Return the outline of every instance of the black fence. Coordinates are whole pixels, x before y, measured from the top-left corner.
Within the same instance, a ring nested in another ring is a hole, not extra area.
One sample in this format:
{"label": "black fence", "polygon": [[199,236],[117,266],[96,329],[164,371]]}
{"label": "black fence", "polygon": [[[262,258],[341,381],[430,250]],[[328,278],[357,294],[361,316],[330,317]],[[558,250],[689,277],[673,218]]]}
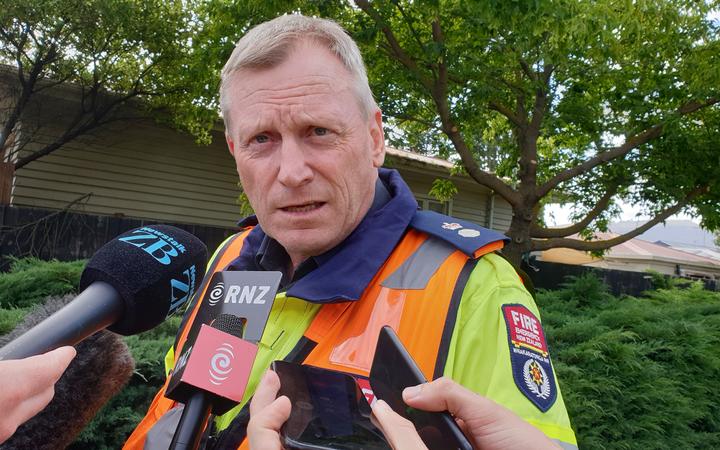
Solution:
{"label": "black fence", "polygon": [[[522,268],[530,277],[536,288],[551,289],[556,289],[565,282],[568,276],[579,276],[589,272],[593,273],[606,284],[614,295],[623,294],[637,296],[643,292],[653,288],[653,277],[648,273],[614,270],[593,267],[538,261],[534,261],[530,264],[523,263]],[[702,280],[707,290],[720,291],[720,283],[716,280]]]}
{"label": "black fence", "polygon": [[[9,267],[9,260],[6,256],[24,257],[32,256],[44,259],[72,260],[89,258],[105,243],[120,234],[134,228],[160,222],[120,217],[94,215],[68,211],[62,211],[5,205],[0,207],[0,271],[7,271]],[[203,241],[211,253],[227,237],[237,231],[236,229],[200,225],[172,224],[191,233]]]}
{"label": "black fence", "polygon": [[[90,258],[103,244],[127,230],[159,222],[121,217],[86,214],[77,212],[13,206],[0,206],[0,271],[6,271],[9,267],[9,259],[4,256],[24,257],[33,256],[43,259],[72,260]],[[524,263],[522,267],[533,281],[537,288],[555,289],[565,282],[567,276],[578,276],[587,272],[592,272],[607,284],[613,294],[640,295],[643,291],[653,288],[652,277],[646,273],[612,270],[590,267],[547,262],[533,261],[531,265]],[[227,237],[238,229],[184,224],[172,224],[193,234],[203,241],[211,253]],[[714,280],[704,280],[707,289],[720,292],[720,283]]]}

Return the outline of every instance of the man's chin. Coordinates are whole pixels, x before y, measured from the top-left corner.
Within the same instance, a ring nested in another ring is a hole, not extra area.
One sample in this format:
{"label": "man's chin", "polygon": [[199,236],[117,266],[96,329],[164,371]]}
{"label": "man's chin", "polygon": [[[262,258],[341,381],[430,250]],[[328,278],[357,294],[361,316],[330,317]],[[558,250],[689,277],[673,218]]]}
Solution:
{"label": "man's chin", "polygon": [[293,260],[293,263],[322,254],[329,250],[340,242],[335,239],[329,239],[329,233],[325,230],[299,230],[297,231],[281,233],[281,236],[275,238],[286,250]]}

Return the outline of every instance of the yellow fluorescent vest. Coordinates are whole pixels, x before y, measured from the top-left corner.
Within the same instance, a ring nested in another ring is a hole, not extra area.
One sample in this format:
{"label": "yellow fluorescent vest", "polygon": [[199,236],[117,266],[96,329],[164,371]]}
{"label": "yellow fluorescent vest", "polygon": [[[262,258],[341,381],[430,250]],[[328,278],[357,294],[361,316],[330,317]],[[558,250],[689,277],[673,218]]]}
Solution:
{"label": "yellow fluorescent vest", "polygon": [[[445,375],[474,391],[509,408],[565,448],[576,448],[576,442],[557,383],[551,386],[555,400],[545,412],[528,399],[527,387],[515,381],[513,371],[522,370],[511,362],[511,352],[519,347],[516,341],[508,338],[512,325],[502,313],[509,308],[524,308],[530,316],[539,317],[537,307],[514,270],[503,258],[490,252],[503,247],[500,241],[479,249],[471,259],[450,245],[411,228],[370,283],[359,301],[321,305],[278,294],[261,341],[243,403],[215,421],[219,431],[227,428],[253,393],[262,374],[273,360],[285,358],[294,351],[301,340],[316,343],[301,360],[306,364],[367,376],[369,371],[379,330],[384,325],[392,326],[427,378],[432,379]],[[164,386],[156,396],[147,414],[126,443],[124,449],[141,449],[147,432],[159,418],[175,405],[172,401],[163,397]],[[248,230],[228,239],[214,257],[209,270],[216,271],[226,267],[238,254]],[[170,349],[165,365],[172,369],[199,305],[198,301],[184,323],[175,349]]]}

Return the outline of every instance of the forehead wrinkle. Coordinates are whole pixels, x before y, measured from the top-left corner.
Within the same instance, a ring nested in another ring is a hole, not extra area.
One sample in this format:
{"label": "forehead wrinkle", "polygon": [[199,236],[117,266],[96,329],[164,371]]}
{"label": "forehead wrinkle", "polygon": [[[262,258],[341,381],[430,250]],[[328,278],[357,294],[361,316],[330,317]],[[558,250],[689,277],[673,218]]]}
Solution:
{"label": "forehead wrinkle", "polygon": [[[255,87],[248,93],[250,89],[243,86],[241,74],[235,77],[235,90],[238,95],[242,97],[250,97],[256,95],[268,95],[271,97],[283,95],[288,95],[292,96],[297,95],[294,91],[301,90],[308,90],[311,92],[326,92],[331,93],[340,92],[347,89],[351,85],[348,81],[338,77],[334,77],[326,75],[310,75],[294,77],[287,79],[277,80],[277,77],[270,75],[261,79],[264,81],[260,87]],[[262,77],[262,73],[257,73],[252,75],[258,77]]]}

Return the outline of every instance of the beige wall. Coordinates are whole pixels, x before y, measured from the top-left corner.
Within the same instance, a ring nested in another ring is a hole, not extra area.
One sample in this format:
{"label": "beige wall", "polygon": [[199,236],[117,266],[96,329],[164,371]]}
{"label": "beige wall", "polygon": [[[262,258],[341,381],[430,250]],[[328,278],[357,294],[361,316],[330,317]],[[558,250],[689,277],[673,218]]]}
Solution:
{"label": "beige wall", "polygon": [[[124,216],[164,221],[213,225],[227,227],[233,226],[238,218],[238,207],[235,202],[238,194],[237,177],[232,159],[224,145],[197,146],[191,137],[146,123],[122,127],[68,144],[49,155],[31,163],[17,172],[12,192],[12,204],[62,209],[82,195],[91,194],[82,204],[72,209],[92,213]],[[46,130],[38,139],[47,140],[53,130]],[[218,142],[225,142],[219,137]]]}

